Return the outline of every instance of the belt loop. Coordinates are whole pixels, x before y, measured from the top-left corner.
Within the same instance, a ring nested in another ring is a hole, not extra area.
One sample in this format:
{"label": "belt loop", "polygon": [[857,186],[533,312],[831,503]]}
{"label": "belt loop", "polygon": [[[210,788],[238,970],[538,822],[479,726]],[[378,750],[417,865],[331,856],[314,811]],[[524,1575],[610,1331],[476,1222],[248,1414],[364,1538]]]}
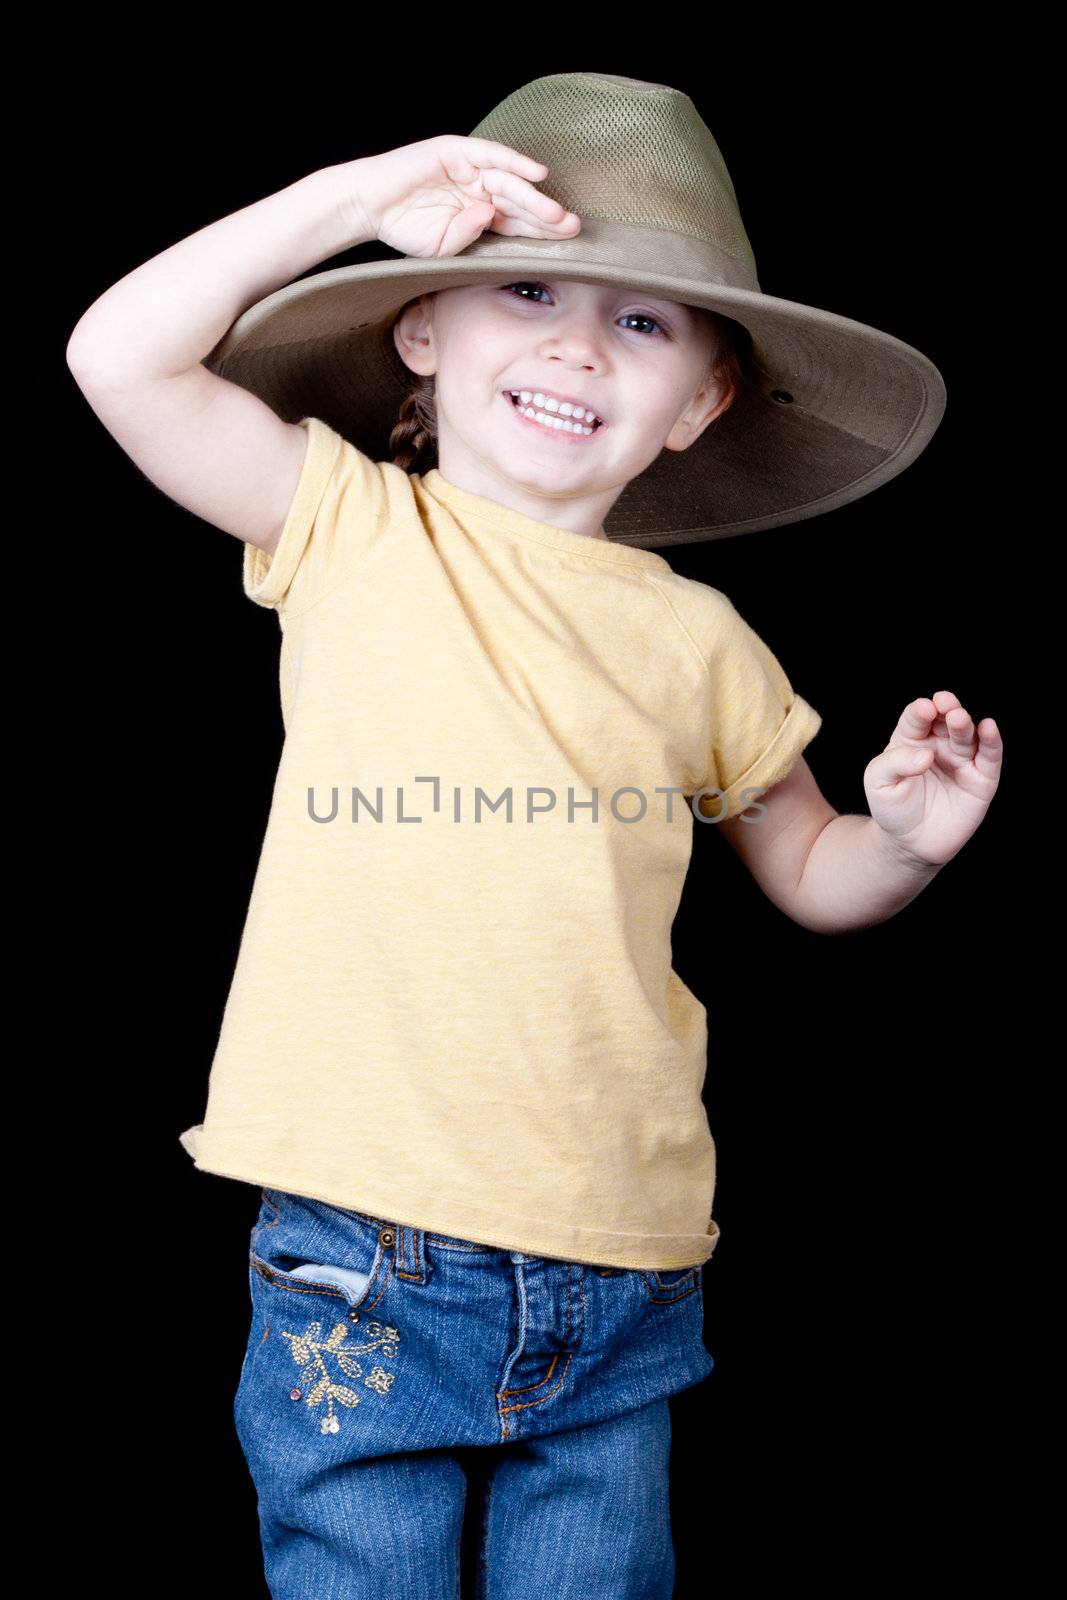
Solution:
{"label": "belt loop", "polygon": [[395,1252],[395,1270],[398,1277],[407,1281],[425,1283],[429,1269],[425,1243],[425,1230],[397,1223],[394,1227],[396,1237]]}

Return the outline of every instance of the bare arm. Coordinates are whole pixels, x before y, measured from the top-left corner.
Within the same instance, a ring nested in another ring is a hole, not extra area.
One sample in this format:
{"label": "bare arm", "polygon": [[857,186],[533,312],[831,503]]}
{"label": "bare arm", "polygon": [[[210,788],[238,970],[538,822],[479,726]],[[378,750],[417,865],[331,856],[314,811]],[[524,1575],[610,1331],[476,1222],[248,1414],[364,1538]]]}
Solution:
{"label": "bare arm", "polygon": [[90,306],[74,329],[67,347],[68,365],[95,414],[152,482],[193,513],[273,555],[292,501],[307,447],[307,431],[282,421],[251,392],[211,372],[201,364],[243,311],[339,250],[376,238],[411,257],[458,255],[487,227],[499,233],[553,238],[575,232],[580,220],[535,187],[548,173],[544,164],[493,140],[445,134],[319,171],[191,235],[128,274]]}
{"label": "bare arm", "polygon": [[797,890],[808,857],[818,836],[838,814],[821,792],[805,756],[801,755],[786,778],[758,797],[758,807],[746,807],[743,812],[714,824],[718,833],[738,855],[768,899],[793,920],[800,920],[796,910]]}
{"label": "bare arm", "polygon": [[913,900],[938,872],[938,866],[920,860],[901,846],[869,816],[838,814],[822,794],[805,758],[801,756],[790,773],[759,800],[762,814],[747,822],[744,814],[724,820],[717,826],[770,900],[796,923],[814,932],[831,933],[853,932],[886,921]]}
{"label": "bare arm", "polygon": [[70,371],[93,411],[127,454],[161,491],[208,522],[273,553],[297,484],[307,442],[306,430],[285,422],[251,392],[216,375],[200,364],[243,311],[322,260],[375,236],[357,199],[357,173],[362,161],[322,169],[178,242],[119,280],[88,308],[73,330],[66,352]]}

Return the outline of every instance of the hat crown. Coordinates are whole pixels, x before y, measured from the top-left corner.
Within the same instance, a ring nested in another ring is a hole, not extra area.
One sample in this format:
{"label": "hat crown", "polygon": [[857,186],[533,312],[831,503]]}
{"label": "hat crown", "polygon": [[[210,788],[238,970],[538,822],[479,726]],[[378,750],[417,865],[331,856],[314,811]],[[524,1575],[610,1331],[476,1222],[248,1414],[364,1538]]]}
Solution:
{"label": "hat crown", "polygon": [[495,140],[546,164],[549,173],[537,188],[580,217],[667,231],[699,240],[738,263],[737,277],[756,286],[756,261],[739,210],[735,190],[719,146],[688,95],[670,86],[605,73],[555,73],[534,79],[507,96],[471,130],[471,136]]}

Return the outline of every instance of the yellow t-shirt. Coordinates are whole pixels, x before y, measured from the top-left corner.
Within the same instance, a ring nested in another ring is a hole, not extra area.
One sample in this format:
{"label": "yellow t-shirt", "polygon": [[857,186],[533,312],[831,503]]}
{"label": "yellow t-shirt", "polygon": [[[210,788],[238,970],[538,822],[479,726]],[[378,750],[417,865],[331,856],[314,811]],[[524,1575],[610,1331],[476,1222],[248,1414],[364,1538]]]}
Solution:
{"label": "yellow t-shirt", "polygon": [[210,1077],[204,1121],[179,1136],[198,1168],[486,1244],[590,1263],[665,1269],[706,1262],[720,1236],[712,1214],[716,1153],[701,1096],[707,1061],[706,1009],[672,970],[671,932],[691,854],[694,815],[686,798],[711,785],[725,796],[698,803],[702,814],[737,814],[789,771],[822,722],[722,592],[676,574],[660,554],[551,526],[449,483],[436,468],[421,476],[371,459],[317,418],[306,418],[308,453],[275,555],[244,546],[244,593],[280,616],[283,743],[268,823]]}

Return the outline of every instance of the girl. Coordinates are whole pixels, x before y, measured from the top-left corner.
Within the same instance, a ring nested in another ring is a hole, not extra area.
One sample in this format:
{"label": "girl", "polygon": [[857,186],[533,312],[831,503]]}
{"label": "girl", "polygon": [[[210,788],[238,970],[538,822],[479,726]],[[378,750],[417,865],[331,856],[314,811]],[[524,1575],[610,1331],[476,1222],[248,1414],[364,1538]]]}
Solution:
{"label": "girl", "polygon": [[[875,329],[763,294],[722,155],[690,99],[671,87],[599,74],[557,74],[517,89],[476,128],[324,169],[176,244],[107,290],[76,326],[67,360],[94,413],[162,491],[242,541],[245,594],[279,614],[285,738],[268,826],[201,1122],[181,1135],[197,1166],[261,1188],[248,1265],[253,1317],[235,1402],[236,1427],[257,1489],[266,1578],[274,1596],[455,1596],[469,1446],[492,1455],[480,1540],[480,1593],[494,1597],[670,1595],[674,1572],[668,1505],[669,1395],[707,1378],[714,1364],[702,1341],[702,1271],[715,1246],[715,1152],[701,1098],[707,1055],[706,1011],[672,970],[670,932],[690,856],[693,820],[715,822],[771,899],[805,928],[835,932],[884,920],[912,900],[976,829],[996,789],[1002,744],[992,718],[976,726],[951,690],[913,699],[864,777],[870,816],[837,816],[802,756],[822,721],[722,592],[677,575],[653,546],[763,528],[818,514],[886,482],[928,444],[945,406],[941,377],[924,356]],[[401,255],[294,281],[317,261],[374,238]]]}

